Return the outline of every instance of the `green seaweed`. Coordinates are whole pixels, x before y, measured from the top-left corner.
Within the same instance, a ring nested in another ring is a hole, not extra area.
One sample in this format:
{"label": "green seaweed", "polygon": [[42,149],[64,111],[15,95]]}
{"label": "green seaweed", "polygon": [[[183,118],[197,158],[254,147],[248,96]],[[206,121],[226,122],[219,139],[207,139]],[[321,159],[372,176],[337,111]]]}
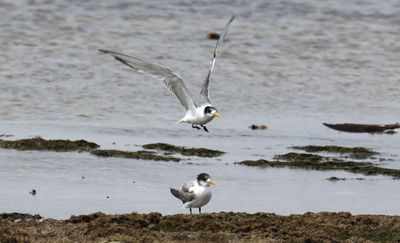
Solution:
{"label": "green seaweed", "polygon": [[96,143],[90,142],[83,140],[78,140],[74,141],[57,139],[58,140],[47,140],[39,137],[35,137],[35,138],[15,140],[4,140],[0,139],[0,147],[8,149],[25,150],[43,150],[63,152],[66,151],[90,151],[99,147]]}
{"label": "green seaweed", "polygon": [[295,146],[291,148],[296,149],[303,150],[306,152],[322,152],[333,153],[344,154],[348,154],[349,157],[355,159],[366,159],[378,154],[380,154],[370,149],[362,147],[352,147],[332,146],[334,145],[327,146],[309,145],[307,146]]}
{"label": "green seaweed", "polygon": [[153,143],[151,144],[146,144],[142,146],[145,149],[161,150],[164,151],[179,153],[186,156],[190,156],[209,157],[215,157],[220,156],[226,152],[221,151],[208,149],[204,148],[189,148],[181,146],[177,146],[165,143]]}
{"label": "green seaweed", "polygon": [[303,161],[316,162],[320,162],[327,159],[328,158],[319,155],[303,153],[286,153],[288,154],[278,155],[277,155],[273,157],[277,160],[292,161]]}
{"label": "green seaweed", "polygon": [[318,161],[306,161],[308,160],[302,161],[298,160],[298,161],[292,160],[294,161],[276,161],[260,160],[254,161],[243,161],[238,163],[240,164],[252,166],[275,167],[282,168],[280,167],[299,168],[307,169],[322,170],[341,170],[339,169],[347,170],[353,168],[372,166],[372,164],[367,162],[361,162],[343,161],[339,160],[322,162]]}
{"label": "green seaweed", "polygon": [[283,168],[283,167],[300,169],[319,170],[323,171],[328,170],[343,170],[348,172],[364,174],[365,175],[384,175],[391,176],[396,179],[400,178],[400,170],[398,169],[384,168],[376,166],[369,162],[362,162],[346,161],[338,159],[334,159],[317,155],[309,154],[305,154],[288,153],[288,154],[274,156],[276,157],[274,158],[279,160],[270,161],[261,159],[262,160],[247,160],[240,162],[235,162],[238,164],[250,166],[267,167],[272,167]]}
{"label": "green seaweed", "polygon": [[121,158],[140,159],[145,160],[166,161],[172,161],[176,162],[180,161],[180,158],[175,158],[177,157],[159,155],[154,152],[150,151],[136,151],[132,152],[130,151],[110,150],[104,150],[99,149],[91,151],[91,154],[102,157],[117,157]]}

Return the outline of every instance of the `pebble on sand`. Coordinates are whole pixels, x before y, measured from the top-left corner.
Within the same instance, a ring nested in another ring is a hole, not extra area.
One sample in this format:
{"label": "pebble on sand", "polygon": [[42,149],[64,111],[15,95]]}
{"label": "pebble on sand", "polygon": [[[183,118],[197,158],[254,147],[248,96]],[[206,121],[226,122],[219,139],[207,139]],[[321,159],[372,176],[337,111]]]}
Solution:
{"label": "pebble on sand", "polygon": [[255,130],[264,130],[268,128],[268,126],[264,125],[259,125],[251,124],[253,125],[249,126],[250,129]]}
{"label": "pebble on sand", "polygon": [[209,32],[207,36],[209,37],[207,38],[214,40],[218,40],[220,36],[220,34],[215,32]]}

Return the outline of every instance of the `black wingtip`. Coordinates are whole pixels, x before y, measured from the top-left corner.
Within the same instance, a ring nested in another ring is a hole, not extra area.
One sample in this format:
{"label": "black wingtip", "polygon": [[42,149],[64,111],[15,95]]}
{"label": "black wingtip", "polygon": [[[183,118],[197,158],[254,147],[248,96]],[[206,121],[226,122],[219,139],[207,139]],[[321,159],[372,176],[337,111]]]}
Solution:
{"label": "black wingtip", "polygon": [[114,56],[115,59],[126,65],[130,66],[132,65],[128,65],[130,64],[124,59],[118,56]]}
{"label": "black wingtip", "polygon": [[237,17],[234,15],[232,15],[227,24],[228,25]]}
{"label": "black wingtip", "polygon": [[109,53],[110,52],[104,49],[98,49],[99,52],[105,53]]}
{"label": "black wingtip", "polygon": [[115,59],[121,62],[125,63],[126,62],[123,58],[116,56],[114,56]]}
{"label": "black wingtip", "polygon": [[171,188],[170,187],[170,191],[172,195],[179,199],[180,199],[180,194],[178,190]]}

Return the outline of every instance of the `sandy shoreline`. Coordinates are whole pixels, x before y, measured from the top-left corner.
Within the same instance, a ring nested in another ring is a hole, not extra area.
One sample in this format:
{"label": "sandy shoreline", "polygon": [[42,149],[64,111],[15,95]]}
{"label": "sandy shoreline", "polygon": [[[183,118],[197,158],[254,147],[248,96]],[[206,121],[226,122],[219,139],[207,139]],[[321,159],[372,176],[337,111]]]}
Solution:
{"label": "sandy shoreline", "polygon": [[330,213],[326,212],[316,213],[307,213],[300,215],[283,216],[267,213],[250,214],[246,213],[222,212],[198,215],[173,215],[163,216],[159,213],[139,214],[135,213],[116,215],[109,215],[98,213],[87,215],[73,216],[66,220],[44,219],[37,215],[21,214],[0,214],[0,242],[167,242],[177,242],[182,241],[191,242],[287,242],[400,242],[400,216],[368,215],[360,215],[356,216],[346,212]]}

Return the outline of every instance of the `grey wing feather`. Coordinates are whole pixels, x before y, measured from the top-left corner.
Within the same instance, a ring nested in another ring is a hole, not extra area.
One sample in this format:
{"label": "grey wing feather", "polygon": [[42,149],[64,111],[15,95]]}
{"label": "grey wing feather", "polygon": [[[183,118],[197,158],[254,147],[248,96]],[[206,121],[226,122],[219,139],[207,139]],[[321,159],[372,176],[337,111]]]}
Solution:
{"label": "grey wing feather", "polygon": [[210,104],[209,92],[208,91],[209,84],[211,73],[212,73],[214,68],[217,55],[219,46],[221,45],[224,39],[227,32],[229,26],[232,21],[234,20],[235,16],[232,16],[230,20],[228,22],[220,35],[219,39],[214,50],[212,58],[210,62],[210,65],[208,73],[206,78],[203,84],[200,94],[200,100],[199,105],[206,104]]}
{"label": "grey wing feather", "polygon": [[163,81],[165,87],[174,93],[187,111],[195,111],[196,106],[189,94],[189,93],[181,77],[167,68],[157,64],[152,64],[138,58],[124,54],[112,51],[107,50],[99,49],[99,51],[105,53],[113,55],[115,59],[128,66],[137,72],[145,73],[159,80]]}
{"label": "grey wing feather", "polygon": [[190,192],[179,191],[175,189],[171,188],[170,187],[170,192],[177,198],[179,199],[184,203],[192,201],[194,198],[194,193]]}
{"label": "grey wing feather", "polygon": [[195,180],[190,180],[192,181],[189,181],[183,184],[181,188],[181,191],[186,192],[192,192],[192,186],[193,188],[195,184]]}

